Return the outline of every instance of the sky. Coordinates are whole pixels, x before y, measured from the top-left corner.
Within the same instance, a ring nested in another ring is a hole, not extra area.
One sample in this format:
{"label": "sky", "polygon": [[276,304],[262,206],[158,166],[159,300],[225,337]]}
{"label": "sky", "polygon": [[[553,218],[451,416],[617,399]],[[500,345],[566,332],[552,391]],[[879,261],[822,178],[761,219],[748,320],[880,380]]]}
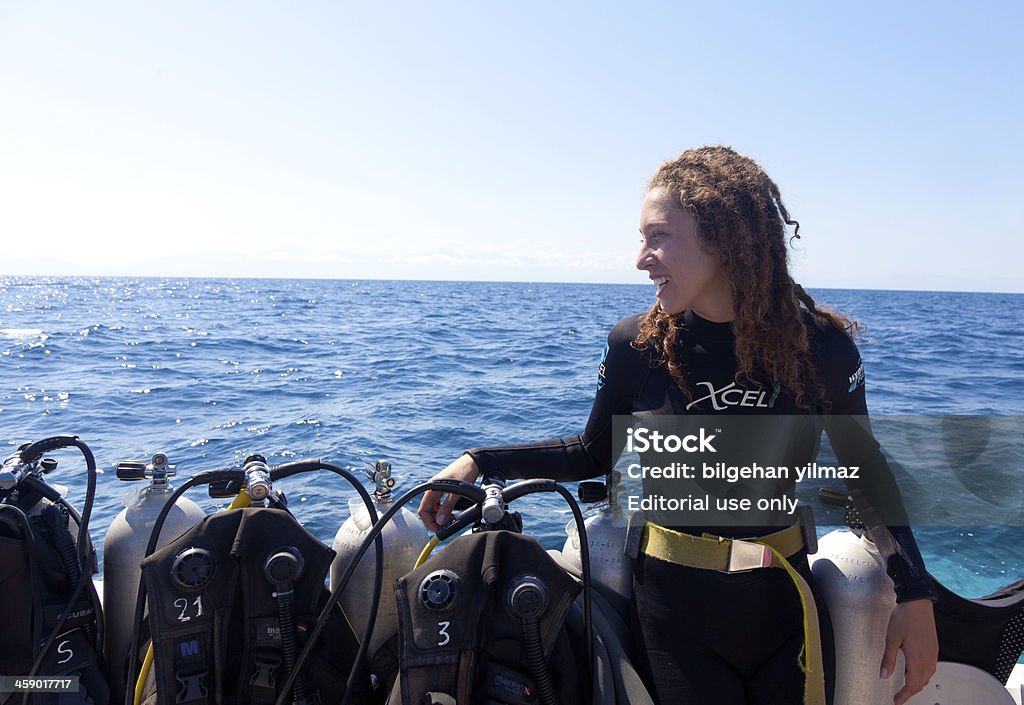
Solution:
{"label": "sky", "polygon": [[802,228],[792,256],[795,277],[808,287],[1024,292],[1024,90],[1023,2],[704,3],[206,2],[86,3],[0,0],[0,274],[354,278],[645,283],[647,275],[634,269],[639,211],[647,180],[660,163],[695,145],[726,144],[759,161],[779,185],[785,203]]}

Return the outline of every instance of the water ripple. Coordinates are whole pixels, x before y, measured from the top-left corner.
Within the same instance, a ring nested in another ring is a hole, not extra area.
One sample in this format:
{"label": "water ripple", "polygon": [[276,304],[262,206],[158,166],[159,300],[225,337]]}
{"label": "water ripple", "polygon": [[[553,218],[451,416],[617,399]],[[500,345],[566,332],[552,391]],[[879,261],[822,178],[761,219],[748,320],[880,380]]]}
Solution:
{"label": "water ripple", "polygon": [[[111,471],[118,460],[166,452],[184,473],[230,465],[257,451],[273,462],[318,456],[355,469],[386,456],[407,484],[425,479],[470,446],[535,440],[578,432],[586,421],[606,334],[619,318],[648,309],[653,294],[649,286],[420,282],[189,279],[0,278],[0,442],[6,446],[56,433],[73,432],[88,442],[105,470],[94,517],[98,536],[121,507],[122,489]],[[1020,385],[1024,364],[1024,295],[824,290],[813,292],[817,300],[863,320],[868,331],[860,346],[867,371],[869,401],[874,414],[1024,414]],[[1024,545],[1015,526],[968,536],[927,528],[922,543],[933,568],[967,591],[979,594],[1000,576],[1024,576]],[[297,511],[315,534],[328,541],[343,519],[348,490],[333,478],[312,477],[289,482],[288,495],[307,497]],[[543,511],[527,514],[530,527],[554,547],[566,518],[553,500],[542,500]],[[80,495],[84,485],[79,460],[62,460],[59,480]]]}

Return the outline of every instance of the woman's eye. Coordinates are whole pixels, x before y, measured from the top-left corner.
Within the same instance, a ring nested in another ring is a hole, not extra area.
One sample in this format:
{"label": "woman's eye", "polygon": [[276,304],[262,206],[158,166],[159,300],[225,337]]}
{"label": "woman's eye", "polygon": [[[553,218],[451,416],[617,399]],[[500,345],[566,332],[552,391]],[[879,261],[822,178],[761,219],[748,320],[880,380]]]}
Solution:
{"label": "woman's eye", "polygon": [[666,238],[670,236],[670,234],[664,231],[657,230],[651,232],[650,235],[646,236],[641,233],[640,241],[642,243],[646,241],[654,241]]}

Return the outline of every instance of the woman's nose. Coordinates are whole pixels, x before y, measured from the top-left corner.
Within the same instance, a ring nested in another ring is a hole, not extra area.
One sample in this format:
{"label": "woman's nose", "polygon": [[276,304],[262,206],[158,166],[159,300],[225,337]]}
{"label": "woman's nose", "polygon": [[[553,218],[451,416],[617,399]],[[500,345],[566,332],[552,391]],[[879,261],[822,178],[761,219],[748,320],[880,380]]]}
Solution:
{"label": "woman's nose", "polygon": [[635,265],[637,269],[642,270],[648,269],[652,266],[654,259],[654,255],[652,250],[646,243],[642,243],[639,253],[638,253]]}

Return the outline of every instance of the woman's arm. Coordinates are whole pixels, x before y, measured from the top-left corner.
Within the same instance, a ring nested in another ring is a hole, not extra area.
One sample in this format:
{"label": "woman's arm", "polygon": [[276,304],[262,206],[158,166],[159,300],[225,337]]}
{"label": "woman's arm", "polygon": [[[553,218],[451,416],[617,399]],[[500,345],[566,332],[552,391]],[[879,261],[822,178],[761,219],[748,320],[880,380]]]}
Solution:
{"label": "woman's arm", "polygon": [[[471,449],[436,476],[474,481],[480,473],[502,472],[508,478],[548,478],[563,482],[577,481],[602,475],[611,470],[622,451],[625,439],[614,439],[613,415],[630,413],[631,403],[650,369],[639,352],[629,346],[636,334],[637,317],[630,317],[617,324],[608,336],[607,346],[599,367],[595,398],[584,433],[532,443]],[[442,502],[442,494],[428,491],[422,499],[419,512],[427,527],[434,531],[446,521],[457,498],[449,498]]]}
{"label": "woman's arm", "polygon": [[472,449],[468,452],[483,473],[500,471],[510,478],[548,478],[563,482],[573,482],[605,474],[611,470],[622,451],[624,439],[614,439],[612,418],[618,414],[628,414],[639,387],[650,368],[630,345],[636,334],[636,316],[619,322],[610,333],[598,370],[597,389],[589,418],[583,433],[533,443]]}
{"label": "woman's arm", "polygon": [[906,683],[894,698],[895,705],[901,705],[924,687],[935,670],[938,654],[938,645],[932,604],[938,595],[925,569],[924,562],[914,538],[895,478],[872,432],[867,412],[862,361],[853,342],[837,331],[841,337],[828,359],[830,363],[818,368],[825,384],[829,408],[824,418],[825,431],[841,465],[860,467],[859,479],[847,481],[849,488],[859,490],[888,528],[894,540],[893,550],[885,558],[887,572],[894,581],[897,603],[890,617],[880,667],[880,678],[889,678],[895,670],[897,653],[902,650],[905,656]]}

